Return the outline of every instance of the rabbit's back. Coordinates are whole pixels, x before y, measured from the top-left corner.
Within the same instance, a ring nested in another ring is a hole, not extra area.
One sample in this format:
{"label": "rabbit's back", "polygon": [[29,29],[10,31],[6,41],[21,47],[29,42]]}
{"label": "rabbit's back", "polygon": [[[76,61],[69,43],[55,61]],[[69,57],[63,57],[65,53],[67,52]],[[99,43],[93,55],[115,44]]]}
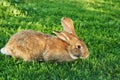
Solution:
{"label": "rabbit's back", "polygon": [[20,57],[25,59],[26,60],[34,60],[40,58],[38,59],[42,59],[42,54],[44,50],[46,41],[46,39],[48,36],[49,35],[45,35],[41,33],[33,31],[27,30],[23,30],[25,31],[22,31],[18,33],[17,33],[11,37],[7,44],[6,44],[5,48],[9,54],[16,57]]}

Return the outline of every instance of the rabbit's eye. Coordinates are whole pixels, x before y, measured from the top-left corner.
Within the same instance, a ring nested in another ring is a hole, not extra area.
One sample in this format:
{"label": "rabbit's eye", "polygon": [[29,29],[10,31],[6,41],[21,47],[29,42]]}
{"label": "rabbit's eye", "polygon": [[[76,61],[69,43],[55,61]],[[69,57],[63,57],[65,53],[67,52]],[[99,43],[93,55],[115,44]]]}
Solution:
{"label": "rabbit's eye", "polygon": [[82,46],[78,45],[77,48],[80,49],[81,47]]}

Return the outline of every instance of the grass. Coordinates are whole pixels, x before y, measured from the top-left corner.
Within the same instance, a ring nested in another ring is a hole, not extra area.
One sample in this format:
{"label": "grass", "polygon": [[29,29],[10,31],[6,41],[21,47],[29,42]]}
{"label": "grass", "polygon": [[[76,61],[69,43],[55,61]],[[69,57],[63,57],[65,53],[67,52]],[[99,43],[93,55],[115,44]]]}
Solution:
{"label": "grass", "polygon": [[0,48],[1,48],[6,44],[10,37],[11,36],[15,33],[25,29],[29,29],[37,31],[40,31],[47,34],[52,34],[52,30],[61,31],[62,29],[60,22],[60,19],[65,16],[69,17],[73,19],[77,35],[84,40],[88,47],[90,52],[90,55],[88,59],[84,60],[80,59],[72,62],[67,63],[67,62],[60,63],[54,62],[39,62],[35,61],[31,62],[26,62],[20,59],[18,59],[0,54],[0,80],[120,80],[120,26],[120,1],[118,0],[1,0],[0,3]]}

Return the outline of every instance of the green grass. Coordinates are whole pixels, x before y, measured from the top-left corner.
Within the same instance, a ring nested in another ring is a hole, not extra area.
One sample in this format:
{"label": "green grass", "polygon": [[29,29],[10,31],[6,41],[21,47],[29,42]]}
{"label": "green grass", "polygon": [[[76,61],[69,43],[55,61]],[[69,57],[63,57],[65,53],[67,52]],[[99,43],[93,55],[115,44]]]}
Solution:
{"label": "green grass", "polygon": [[2,48],[7,42],[10,37],[11,36],[15,33],[25,29],[29,29],[37,31],[40,31],[47,34],[52,34],[53,29],[54,30],[58,31],[60,30],[61,32],[62,28],[60,22],[61,18],[65,16],[69,17],[73,19],[77,35],[84,40],[88,47],[90,52],[90,55],[88,59],[84,60],[80,59],[72,62],[67,63],[67,62],[60,63],[54,62],[39,62],[35,61],[31,62],[26,62],[20,59],[18,59],[0,54],[0,80],[120,80],[120,1],[118,0],[1,0],[0,3],[0,48]]}

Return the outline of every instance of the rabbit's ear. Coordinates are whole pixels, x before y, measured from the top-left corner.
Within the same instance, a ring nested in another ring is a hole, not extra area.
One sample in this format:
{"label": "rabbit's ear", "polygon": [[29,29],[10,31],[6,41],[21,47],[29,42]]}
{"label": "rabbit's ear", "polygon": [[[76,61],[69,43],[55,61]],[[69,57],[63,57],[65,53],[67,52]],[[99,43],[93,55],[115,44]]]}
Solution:
{"label": "rabbit's ear", "polygon": [[68,43],[69,43],[70,40],[69,40],[68,36],[64,33],[59,33],[54,31],[53,33],[56,34],[58,38]]}
{"label": "rabbit's ear", "polygon": [[64,31],[65,31],[74,35],[77,36],[75,31],[74,28],[73,22],[70,18],[64,17],[61,19],[61,23],[64,29]]}

